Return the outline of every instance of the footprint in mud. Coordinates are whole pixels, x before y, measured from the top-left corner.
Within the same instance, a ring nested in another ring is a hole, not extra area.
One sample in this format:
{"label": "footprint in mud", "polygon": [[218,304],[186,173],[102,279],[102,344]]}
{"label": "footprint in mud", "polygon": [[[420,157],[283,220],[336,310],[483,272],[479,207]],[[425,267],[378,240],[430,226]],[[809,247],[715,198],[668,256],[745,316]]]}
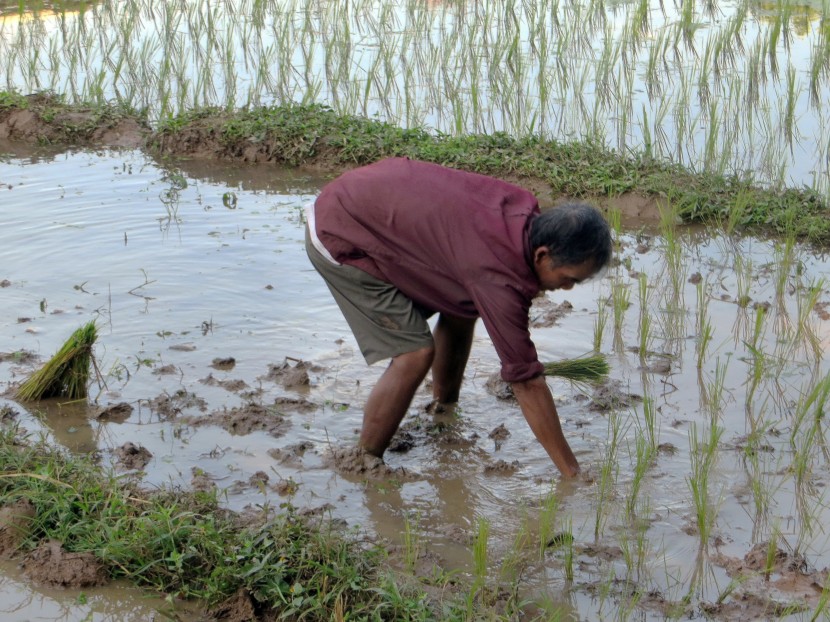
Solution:
{"label": "footprint in mud", "polygon": [[373,479],[405,479],[410,480],[414,477],[401,467],[395,468],[389,466],[381,459],[368,453],[356,446],[344,448],[336,448],[332,447],[325,458],[324,463],[328,466],[333,468],[342,474],[358,476]]}

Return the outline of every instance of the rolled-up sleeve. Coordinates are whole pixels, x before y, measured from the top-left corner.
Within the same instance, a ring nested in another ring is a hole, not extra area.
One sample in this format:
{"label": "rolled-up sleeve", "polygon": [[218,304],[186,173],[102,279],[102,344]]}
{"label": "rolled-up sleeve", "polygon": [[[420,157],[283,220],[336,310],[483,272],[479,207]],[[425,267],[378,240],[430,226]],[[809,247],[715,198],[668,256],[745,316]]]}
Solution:
{"label": "rolled-up sleeve", "polygon": [[507,382],[521,382],[543,374],[544,367],[538,358],[536,347],[530,337],[528,322],[528,316],[531,299],[508,285],[487,284],[470,286],[470,290],[476,307],[493,344],[501,363],[501,377]]}

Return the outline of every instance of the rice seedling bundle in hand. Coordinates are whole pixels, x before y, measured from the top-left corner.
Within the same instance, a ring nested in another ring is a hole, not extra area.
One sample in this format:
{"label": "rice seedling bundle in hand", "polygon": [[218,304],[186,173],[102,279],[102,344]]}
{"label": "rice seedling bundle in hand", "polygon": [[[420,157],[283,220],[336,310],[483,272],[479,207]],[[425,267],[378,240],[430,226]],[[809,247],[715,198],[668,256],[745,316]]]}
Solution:
{"label": "rice seedling bundle in hand", "polygon": [[86,398],[91,365],[93,361],[92,347],[97,337],[95,322],[91,321],[74,332],[58,352],[42,367],[21,384],[16,393],[17,398],[24,400],[38,400],[51,397],[64,397],[72,400]]}
{"label": "rice seedling bundle in hand", "polygon": [[576,382],[598,383],[607,377],[611,368],[604,356],[599,354],[590,356],[571,359],[564,359],[559,361],[544,363],[544,374],[548,376],[554,376]]}

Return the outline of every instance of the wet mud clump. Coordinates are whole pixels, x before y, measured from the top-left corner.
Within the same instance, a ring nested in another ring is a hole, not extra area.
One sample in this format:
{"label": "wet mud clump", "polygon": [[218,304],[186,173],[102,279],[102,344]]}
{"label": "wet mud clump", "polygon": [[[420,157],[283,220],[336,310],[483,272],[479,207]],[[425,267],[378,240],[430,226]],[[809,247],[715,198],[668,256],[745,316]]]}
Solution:
{"label": "wet mud clump", "polygon": [[803,556],[783,550],[772,543],[757,543],[742,559],[720,554],[713,556],[713,563],[723,568],[730,577],[739,581],[740,588],[736,590],[729,602],[713,604],[704,609],[707,613],[721,617],[733,615],[754,619],[784,611],[816,606],[821,596],[830,573],[829,569],[819,570],[811,567]]}
{"label": "wet mud clump", "polygon": [[18,417],[19,413],[15,409],[8,405],[3,405],[5,406],[0,407],[0,425],[4,425],[8,424],[12,422]]}
{"label": "wet mud clump", "polygon": [[215,358],[212,360],[211,367],[218,370],[223,371],[228,371],[234,368],[236,364],[236,361],[234,357],[221,357],[219,358]]}
{"label": "wet mud clump", "polygon": [[491,431],[487,436],[494,441],[495,449],[499,450],[504,442],[511,434],[507,427],[502,423]]}
{"label": "wet mud clump", "polygon": [[300,466],[302,458],[307,451],[313,450],[314,446],[310,441],[302,441],[282,448],[273,448],[267,451],[268,455],[282,464],[294,466]]}
{"label": "wet mud clump", "polygon": [[46,94],[33,94],[25,97],[26,107],[0,109],[0,138],[43,144],[67,143],[82,146],[102,146],[140,148],[144,146],[151,131],[145,120],[131,117],[113,107],[94,108],[64,105],[57,97]]}
{"label": "wet mud clump", "polygon": [[0,363],[4,363],[9,362],[22,365],[26,365],[34,363],[40,358],[32,352],[24,350],[18,350],[20,351],[8,352],[0,352]]}
{"label": "wet mud clump", "polygon": [[79,553],[67,552],[58,540],[49,540],[42,543],[33,551],[25,557],[21,565],[24,575],[39,585],[79,589],[104,585],[108,579],[107,571],[101,562],[91,553]]}
{"label": "wet mud clump", "polygon": [[282,364],[276,365],[269,365],[268,372],[264,378],[277,383],[288,389],[293,389],[310,386],[310,379],[307,371],[314,369],[311,363],[300,360],[296,361],[294,365],[287,359]]}
{"label": "wet mud clump", "polygon": [[34,506],[27,500],[22,500],[0,507],[0,559],[12,558],[29,534],[30,530],[30,525],[36,514]]}
{"label": "wet mud clump", "polygon": [[145,448],[130,442],[128,442],[113,451],[114,456],[118,467],[125,470],[141,470],[149,463],[153,456],[151,452]]}
{"label": "wet mud clump", "polygon": [[485,384],[485,389],[499,400],[508,401],[515,401],[515,397],[511,385],[502,379],[500,372],[495,372],[489,376]]}
{"label": "wet mud clump", "polygon": [[286,432],[288,423],[275,407],[268,407],[255,403],[250,403],[243,406],[215,411],[204,417],[187,417],[186,422],[193,426],[214,425],[221,427],[233,435],[245,435],[255,432],[264,432],[276,437],[282,436]]}
{"label": "wet mud clump", "polygon": [[484,469],[484,473],[489,475],[496,474],[511,474],[519,470],[521,465],[517,459],[509,463],[504,460],[500,459],[496,463],[485,465]]}
{"label": "wet mud clump", "polygon": [[150,409],[164,419],[173,419],[177,417],[186,410],[197,410],[204,413],[207,409],[207,402],[203,399],[194,394],[181,389],[172,395],[165,393],[154,398],[148,402]]}
{"label": "wet mud clump", "polygon": [[622,383],[618,380],[609,380],[603,384],[595,387],[591,396],[588,408],[593,411],[597,411],[604,412],[614,410],[630,408],[633,404],[642,400],[641,396],[629,392],[624,389]]}
{"label": "wet mud clump", "polygon": [[95,418],[100,421],[105,422],[123,423],[125,421],[132,415],[133,407],[129,404],[125,402],[121,402],[116,404],[105,407],[100,410],[95,414]]}
{"label": "wet mud clump", "polygon": [[555,326],[559,320],[566,316],[573,311],[573,306],[568,300],[558,304],[543,296],[538,298],[534,299],[530,312],[530,326],[534,328],[542,328]]}
{"label": "wet mud clump", "polygon": [[211,373],[207,377],[200,380],[201,383],[210,386],[218,386],[230,392],[239,392],[248,388],[249,385],[243,380],[239,379],[231,380],[233,379],[222,380],[215,378]]}
{"label": "wet mud clump", "polygon": [[354,446],[353,447],[339,448],[332,447],[325,459],[325,463],[342,474],[364,477],[371,479],[412,479],[408,472],[401,468],[394,468],[389,466],[381,459],[366,452],[361,448]]}

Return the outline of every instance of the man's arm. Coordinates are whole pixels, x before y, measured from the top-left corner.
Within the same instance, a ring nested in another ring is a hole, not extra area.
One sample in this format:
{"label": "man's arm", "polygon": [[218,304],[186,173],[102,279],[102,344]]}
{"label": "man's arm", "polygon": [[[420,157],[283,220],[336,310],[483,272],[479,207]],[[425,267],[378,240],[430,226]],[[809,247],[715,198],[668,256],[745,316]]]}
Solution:
{"label": "man's arm", "polygon": [[523,414],[536,437],[547,452],[564,477],[573,477],[579,473],[579,465],[563,433],[553,398],[543,375],[525,381],[510,383],[521,408]]}

